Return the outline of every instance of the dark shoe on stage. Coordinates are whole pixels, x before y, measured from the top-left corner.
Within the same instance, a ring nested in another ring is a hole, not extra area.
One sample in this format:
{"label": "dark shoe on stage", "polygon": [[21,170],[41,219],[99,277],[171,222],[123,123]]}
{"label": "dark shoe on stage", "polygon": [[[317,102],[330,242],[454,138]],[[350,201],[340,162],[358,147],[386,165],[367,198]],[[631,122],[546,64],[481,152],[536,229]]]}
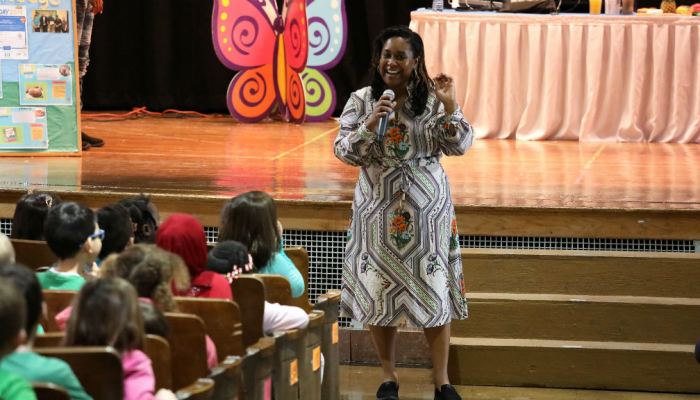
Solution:
{"label": "dark shoe on stage", "polygon": [[83,140],[82,143],[82,150],[85,151],[89,150],[92,146],[88,142]]}
{"label": "dark shoe on stage", "polygon": [[459,395],[454,387],[448,384],[441,386],[441,390],[439,391],[435,388],[435,393],[434,400],[462,400],[461,396]]}
{"label": "dark shoe on stage", "polygon": [[379,388],[377,394],[377,400],[399,400],[398,393],[399,387],[397,383],[389,381],[383,383]]}
{"label": "dark shoe on stage", "polygon": [[83,143],[89,143],[91,147],[101,147],[105,144],[104,140],[98,138],[92,137],[82,132],[81,131],[81,136]]}

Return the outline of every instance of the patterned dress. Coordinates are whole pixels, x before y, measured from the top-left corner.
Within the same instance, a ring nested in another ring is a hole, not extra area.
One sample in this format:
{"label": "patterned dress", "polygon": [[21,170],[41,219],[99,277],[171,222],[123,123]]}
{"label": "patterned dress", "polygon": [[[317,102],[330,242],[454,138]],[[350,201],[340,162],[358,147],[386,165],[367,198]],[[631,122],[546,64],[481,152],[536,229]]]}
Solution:
{"label": "patterned dress", "polygon": [[459,109],[451,115],[445,115],[444,107],[432,90],[423,114],[416,117],[410,109],[410,86],[409,99],[401,110],[396,111],[380,144],[376,134],[367,130],[364,121],[371,115],[375,101],[371,97],[371,88],[367,87],[352,94],[341,116],[339,133],[334,145],[335,155],[346,164],[361,167],[354,195],[342,279],[341,314],[367,324],[381,326],[413,326],[423,328],[441,326],[453,320],[467,318],[467,309],[455,214],[448,179],[439,161],[442,155],[463,155],[473,142],[474,133]]}

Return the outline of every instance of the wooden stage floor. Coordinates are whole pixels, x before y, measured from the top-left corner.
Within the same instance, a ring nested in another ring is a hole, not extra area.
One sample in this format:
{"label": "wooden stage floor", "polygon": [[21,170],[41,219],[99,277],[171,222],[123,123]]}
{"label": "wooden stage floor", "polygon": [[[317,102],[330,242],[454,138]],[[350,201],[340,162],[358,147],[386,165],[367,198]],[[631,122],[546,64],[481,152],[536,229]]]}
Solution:
{"label": "wooden stage floor", "polygon": [[[15,201],[28,189],[58,192],[65,198],[81,201],[95,207],[141,192],[152,194],[165,213],[181,211],[195,214],[208,226],[217,226],[219,209],[227,198],[248,190],[265,190],[279,200],[281,218],[291,229],[345,230],[358,169],[344,165],[333,155],[333,142],[337,133],[337,122],[310,123],[300,126],[274,121],[251,125],[240,124],[229,118],[150,118],[113,122],[91,121],[86,113],[82,128],[86,133],[105,139],[107,146],[83,153],[83,157],[51,158],[47,157],[5,158],[0,159],[0,217],[11,217]],[[691,144],[640,144],[478,140],[464,157],[445,157],[442,162],[449,177],[462,234],[518,236],[551,236],[700,239],[700,146]]]}
{"label": "wooden stage floor", "polygon": [[[463,400],[700,400],[700,395],[615,391],[512,387],[478,386],[455,386]],[[376,400],[376,391],[380,383],[381,367],[351,366],[342,365],[340,369],[341,377],[341,400]],[[433,399],[434,388],[431,371],[426,369],[399,368],[400,397],[404,400],[420,400]]]}

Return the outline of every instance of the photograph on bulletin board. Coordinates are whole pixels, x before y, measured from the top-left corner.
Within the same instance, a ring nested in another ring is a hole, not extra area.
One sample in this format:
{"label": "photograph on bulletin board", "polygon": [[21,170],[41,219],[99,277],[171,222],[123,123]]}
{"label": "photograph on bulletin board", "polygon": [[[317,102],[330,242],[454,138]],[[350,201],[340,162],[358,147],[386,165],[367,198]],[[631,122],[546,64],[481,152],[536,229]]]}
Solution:
{"label": "photograph on bulletin board", "polygon": [[19,79],[20,87],[24,92],[20,97],[20,105],[72,105],[73,82],[71,66],[64,64],[49,65],[43,64],[22,64],[20,67]]}
{"label": "photograph on bulletin board", "polygon": [[33,154],[38,155],[80,155],[79,116],[79,85],[75,76],[77,72],[76,41],[74,29],[74,0],[55,0],[51,1],[25,2],[21,5],[0,4],[0,77],[2,84],[0,91],[0,156]]}

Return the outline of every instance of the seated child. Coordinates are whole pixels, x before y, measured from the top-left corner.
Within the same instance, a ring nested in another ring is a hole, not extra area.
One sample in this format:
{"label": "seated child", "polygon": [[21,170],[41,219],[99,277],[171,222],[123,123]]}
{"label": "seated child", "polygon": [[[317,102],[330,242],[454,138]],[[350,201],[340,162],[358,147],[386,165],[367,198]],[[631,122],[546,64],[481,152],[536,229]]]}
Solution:
{"label": "seated child", "polygon": [[102,260],[106,259],[109,255],[123,251],[126,247],[134,243],[134,229],[130,217],[129,211],[121,205],[117,204],[110,204],[99,209],[96,213],[98,224],[101,229],[105,231],[105,236],[102,242],[102,247],[96,263],[99,266]]}
{"label": "seated child", "polygon": [[[15,350],[25,339],[26,335],[24,330],[26,314],[26,306],[24,298],[10,282],[0,279],[0,327],[0,360]],[[17,375],[0,368],[0,399],[7,400],[36,400],[36,396],[32,388],[28,382]]]}
{"label": "seated child", "polygon": [[94,271],[98,268],[93,264],[100,253],[104,236],[104,231],[100,230],[94,212],[87,207],[78,203],[68,202],[51,209],[45,221],[45,234],[47,243],[51,250],[60,260],[47,271],[37,274],[43,289],[66,290],[79,290],[85,282],[84,269],[86,265]]}
{"label": "seated child", "polygon": [[171,390],[160,389],[154,396],[155,382],[151,361],[142,351],[144,340],[144,326],[136,291],[132,285],[120,278],[101,278],[86,283],[73,301],[74,311],[69,320],[66,335],[66,346],[112,346],[121,354],[124,373],[124,400],[164,399],[173,400],[177,398]]}
{"label": "seated child", "polygon": [[304,278],[284,252],[282,237],[283,231],[282,226],[277,219],[276,205],[271,196],[261,190],[244,193],[229,200],[223,207],[219,238],[219,242],[232,240],[240,242],[248,248],[254,263],[261,274],[277,274],[285,276],[290,282],[293,297],[299,297],[305,292]]}
{"label": "seated child", "polygon": [[[208,260],[208,269],[215,269],[221,271],[227,270],[226,274],[233,280],[238,273],[256,273],[254,268],[245,266],[250,264],[250,257],[246,252],[241,250],[246,248],[241,244],[233,241],[226,241],[218,244],[210,253]],[[288,306],[284,306],[277,303],[271,303],[265,302],[263,321],[263,332],[268,335],[275,331],[302,328],[308,327],[309,318],[305,311],[298,307]],[[225,264],[229,267],[224,268]]]}
{"label": "seated child", "polygon": [[[180,258],[157,247],[149,245],[139,244],[128,248],[118,255],[112,255],[104,261],[100,272],[103,277],[119,277],[127,280],[134,286],[141,301],[151,303],[159,310],[163,312],[179,312],[177,305],[173,298],[171,287],[176,280],[184,281],[179,285],[189,287],[187,268]],[[215,344],[208,335],[205,336],[207,353],[207,362],[210,369],[218,365],[218,357]]]}
{"label": "seated child", "polygon": [[167,340],[170,333],[170,326],[164,314],[150,302],[144,301],[144,299],[140,299],[139,304],[142,314],[144,322],[144,329],[146,334],[157,335]]}
{"label": "seated child", "polygon": [[173,214],[160,226],[157,237],[157,244],[160,248],[180,256],[187,266],[191,276],[191,287],[186,291],[175,294],[190,297],[215,298],[233,300],[230,285],[227,279],[220,275],[210,271],[206,271],[208,250],[205,231],[201,224],[193,216],[182,214]]}
{"label": "seated child", "polygon": [[150,197],[143,194],[134,198],[120,200],[119,204],[125,207],[129,211],[134,231],[134,243],[141,243],[155,244],[156,240],[156,233],[160,224],[160,220],[159,213],[154,203],[152,203]]}
{"label": "seated child", "polygon": [[38,322],[40,317],[46,308],[43,298],[42,290],[36,275],[29,269],[21,265],[9,264],[0,264],[0,278],[12,283],[24,298],[26,303],[26,319],[24,328],[27,333],[26,338],[16,351],[4,358],[0,364],[0,369],[17,375],[31,382],[39,382],[52,383],[65,388],[73,399],[84,400],[91,400],[90,396],[86,394],[82,386],[68,364],[60,359],[48,357],[44,357],[33,352],[32,348],[37,332]]}
{"label": "seated child", "polygon": [[61,198],[55,195],[44,193],[30,193],[21,197],[16,206],[13,218],[11,237],[14,239],[18,239],[42,241],[45,240],[44,231],[44,222],[50,210],[55,207],[61,204]]}

